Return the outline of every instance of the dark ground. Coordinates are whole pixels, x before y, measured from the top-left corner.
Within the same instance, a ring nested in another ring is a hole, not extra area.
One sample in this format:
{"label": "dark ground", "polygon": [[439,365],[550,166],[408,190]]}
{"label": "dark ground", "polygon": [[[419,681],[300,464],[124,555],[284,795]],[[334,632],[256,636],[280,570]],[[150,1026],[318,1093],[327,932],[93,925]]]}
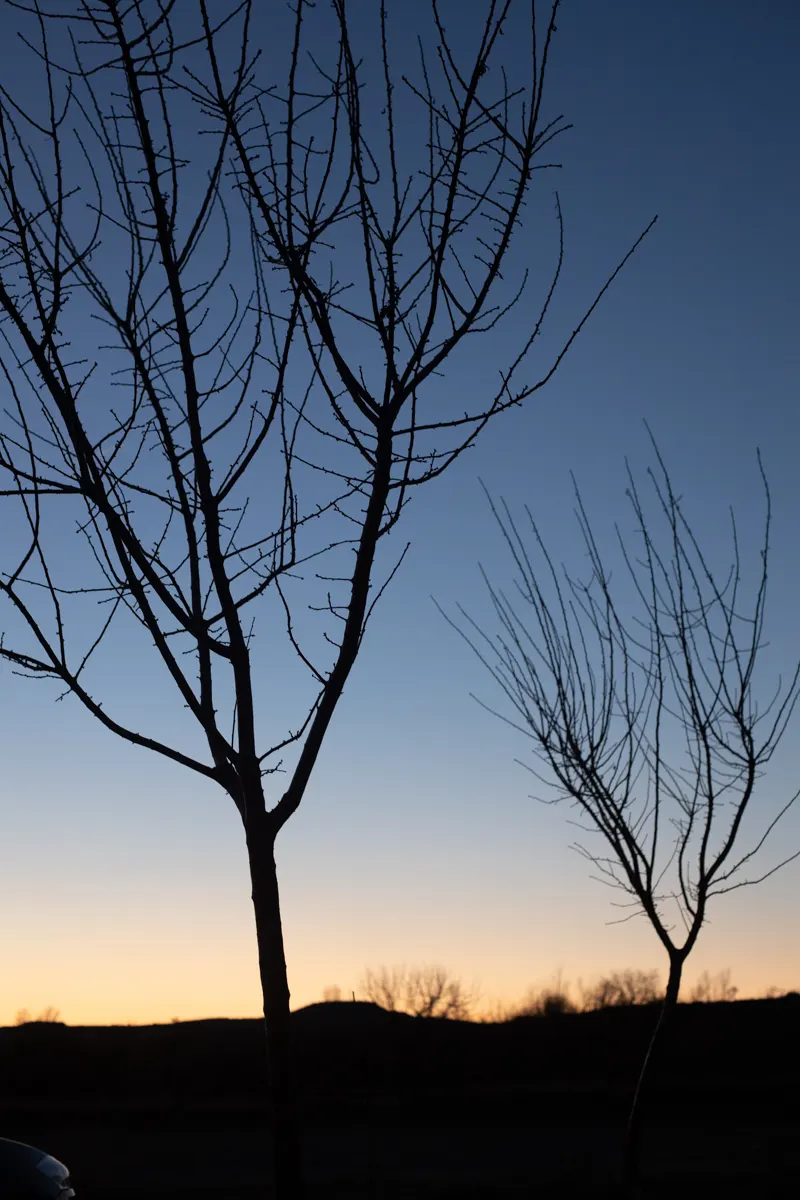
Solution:
{"label": "dark ground", "polygon": [[[611,1195],[630,1095],[641,1055],[657,1015],[654,1009],[610,1010],[598,1013],[521,1019],[501,1026],[421,1021],[358,1004],[334,1003],[304,1008],[293,1017],[311,1199],[326,1200],[457,1200]],[[263,1199],[269,1148],[262,1092],[265,1064],[262,1023],[255,1021],[206,1021],[165,1026],[85,1028],[34,1024],[0,1031],[0,1135],[30,1142],[61,1158],[70,1167],[79,1200]],[[719,1005],[680,1006],[662,1062],[660,1084],[652,1092],[644,1161],[648,1197],[783,1197],[794,1192],[800,1175],[800,997]]]}

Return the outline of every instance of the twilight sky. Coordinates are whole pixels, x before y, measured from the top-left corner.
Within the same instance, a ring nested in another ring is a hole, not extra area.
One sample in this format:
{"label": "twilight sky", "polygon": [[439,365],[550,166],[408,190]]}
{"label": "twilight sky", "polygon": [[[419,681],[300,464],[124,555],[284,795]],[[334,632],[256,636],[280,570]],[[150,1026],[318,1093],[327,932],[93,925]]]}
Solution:
{"label": "twilight sky", "polygon": [[[469,693],[498,704],[492,681],[438,614],[432,596],[448,611],[459,601],[484,623],[490,620],[477,562],[502,583],[512,576],[478,481],[517,511],[528,503],[557,559],[580,566],[569,471],[576,475],[602,545],[612,545],[614,521],[626,527],[625,458],[641,473],[651,461],[644,421],[652,427],[701,542],[727,555],[727,506],[735,505],[746,561],[756,561],[763,503],[755,455],[759,446],[771,486],[774,511],[765,691],[800,652],[797,450],[800,168],[796,154],[799,101],[800,10],[789,0],[755,4],[565,0],[558,22],[547,108],[575,125],[558,144],[559,174],[543,173],[516,251],[553,249],[552,190],[558,186],[567,231],[564,276],[538,362],[569,332],[606,277],[656,212],[658,223],[596,312],[550,384],[519,409],[498,419],[446,476],[416,493],[393,543],[412,542],[408,557],[377,611],[301,808],[280,836],[277,848],[293,1008],[316,1000],[333,984],[349,996],[368,966],[440,962],[490,999],[513,1000],[560,969],[567,980],[626,966],[664,969],[660,947],[646,923],[608,924],[618,914],[574,851],[567,810],[531,801],[524,739],[480,709]],[[0,1025],[19,1010],[56,1006],[69,1023],[119,1023],[258,1014],[260,1001],[243,832],[234,805],[213,784],[115,738],[54,687],[19,679],[0,665]],[[719,899],[687,968],[688,977],[729,967],[742,995],[800,986],[800,859],[763,884]],[[167,734],[184,728],[183,714],[157,662],[150,673],[128,653],[107,657],[95,681],[111,702]],[[767,816],[799,786],[798,715],[759,789],[758,802]],[[454,364],[445,385],[469,395],[496,375],[477,348]],[[800,807],[761,859],[765,867],[800,844]],[[531,312],[520,305],[492,348],[517,345]],[[270,721],[294,697],[273,674],[263,702]],[[427,11],[425,0],[403,1],[405,35]],[[483,12],[481,0],[444,0],[446,5]],[[8,38],[0,54],[4,70],[16,44]],[[1,76],[27,86],[17,68]]]}

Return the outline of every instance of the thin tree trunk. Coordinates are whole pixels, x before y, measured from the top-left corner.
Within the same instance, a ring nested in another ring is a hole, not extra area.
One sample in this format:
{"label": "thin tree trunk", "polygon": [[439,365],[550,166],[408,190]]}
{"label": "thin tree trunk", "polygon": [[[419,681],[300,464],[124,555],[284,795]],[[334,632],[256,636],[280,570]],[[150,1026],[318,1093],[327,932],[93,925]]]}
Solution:
{"label": "thin tree trunk", "polygon": [[641,1144],[647,1089],[652,1082],[654,1066],[658,1065],[658,1051],[663,1044],[663,1035],[677,1005],[683,966],[683,959],[676,956],[670,958],[670,967],[666,993],[640,1071],[630,1111],[625,1142],[623,1172],[624,1195],[631,1200],[639,1195]]}
{"label": "thin tree trunk", "polygon": [[304,1190],[294,1078],[290,1015],[290,997],[285,958],[273,836],[262,819],[248,822],[247,840],[256,928],[268,1057],[268,1083],[273,1140],[274,1200],[303,1200]]}

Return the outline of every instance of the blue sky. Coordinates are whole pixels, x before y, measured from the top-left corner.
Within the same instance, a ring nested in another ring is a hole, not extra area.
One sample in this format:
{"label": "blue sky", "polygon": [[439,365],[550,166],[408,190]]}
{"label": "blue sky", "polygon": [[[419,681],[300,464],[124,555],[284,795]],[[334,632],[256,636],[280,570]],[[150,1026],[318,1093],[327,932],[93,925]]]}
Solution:
{"label": "blue sky", "polygon": [[[502,579],[511,575],[478,481],[517,510],[526,502],[565,563],[579,558],[569,474],[574,471],[604,544],[616,520],[626,521],[624,460],[649,465],[646,420],[657,438],[700,538],[714,547],[724,536],[728,505],[735,504],[746,548],[755,552],[762,502],[755,453],[760,446],[772,490],[774,517],[769,624],[771,665],[798,657],[798,366],[800,169],[795,151],[799,93],[800,12],[792,5],[615,3],[567,0],[559,17],[547,108],[574,123],[559,145],[560,174],[546,174],[517,245],[535,255],[553,245],[553,187],[558,186],[567,232],[564,278],[539,361],[571,330],[602,282],[656,212],[659,222],[605,299],[548,387],[494,424],[444,478],[417,493],[393,542],[412,541],[410,555],[379,608],[302,805],[277,844],[293,1005],[316,1001],[330,984],[351,992],[367,966],[440,962],[491,997],[512,1000],[559,968],[572,980],[622,966],[663,967],[656,938],[644,924],[608,925],[616,914],[573,852],[566,811],[530,801],[530,779],[513,760],[526,752],[519,736],[483,712],[468,693],[496,700],[490,681],[441,618],[430,597],[488,618],[477,562]],[[2,742],[0,920],[1,1023],[18,1010],[56,1006],[70,1022],[119,1022],[258,1013],[259,995],[243,835],[233,804],[205,780],[114,739],[74,704],[0,668],[0,735]],[[799,986],[798,861],[764,885],[720,899],[686,974],[729,967],[743,994]],[[167,685],[120,650],[98,677],[110,699],[177,735],[184,720]],[[762,786],[766,812],[797,786],[796,721]],[[473,395],[496,371],[478,352],[455,363],[445,386]],[[492,352],[515,345],[529,313],[517,309]],[[270,720],[292,696],[276,676],[263,700]],[[775,850],[800,844],[800,811],[789,816]]]}

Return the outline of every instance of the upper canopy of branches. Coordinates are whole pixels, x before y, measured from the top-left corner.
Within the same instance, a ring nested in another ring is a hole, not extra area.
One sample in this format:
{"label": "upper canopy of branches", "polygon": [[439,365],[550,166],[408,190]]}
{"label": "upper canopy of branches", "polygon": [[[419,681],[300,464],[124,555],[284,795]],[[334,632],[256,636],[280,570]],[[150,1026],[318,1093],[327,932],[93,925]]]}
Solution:
{"label": "upper canopy of branches", "polygon": [[[279,81],[257,46],[263,11],[254,3],[81,0],[73,8],[6,2],[29,20],[22,33],[42,85],[35,90],[0,85],[0,358],[7,421],[0,431],[0,496],[19,503],[0,586],[28,639],[3,642],[2,654],[23,672],[57,678],[112,729],[221,781],[236,794],[244,761],[275,765],[287,744],[303,744],[308,772],[389,571],[374,587],[375,547],[397,521],[411,488],[440,474],[497,414],[532,394],[549,379],[596,302],[536,376],[522,376],[561,272],[563,246],[557,209],[558,252],[544,282],[510,269],[509,251],[546,146],[567,126],[542,114],[557,2],[542,19],[533,3],[491,0],[473,26],[469,52],[448,37],[441,0],[431,0],[430,36],[401,71],[392,52],[393,11],[383,2],[372,8],[365,56],[343,0],[325,7],[298,0],[282,26],[270,11],[269,38],[286,43]],[[124,726],[93,698],[86,667],[118,617],[127,610],[143,627],[209,742],[210,764]],[[310,685],[308,711],[268,749],[256,751],[250,666],[253,603],[268,593]],[[539,308],[489,395],[453,398],[437,381],[447,359],[474,334],[489,334],[531,285],[538,287]],[[107,606],[79,652],[67,645],[70,602],[89,593]],[[85,552],[55,567],[51,529],[62,517],[71,500]],[[321,614],[322,628],[299,619],[295,602],[304,568],[313,574],[309,608]],[[526,43],[508,70],[500,51]]]}

